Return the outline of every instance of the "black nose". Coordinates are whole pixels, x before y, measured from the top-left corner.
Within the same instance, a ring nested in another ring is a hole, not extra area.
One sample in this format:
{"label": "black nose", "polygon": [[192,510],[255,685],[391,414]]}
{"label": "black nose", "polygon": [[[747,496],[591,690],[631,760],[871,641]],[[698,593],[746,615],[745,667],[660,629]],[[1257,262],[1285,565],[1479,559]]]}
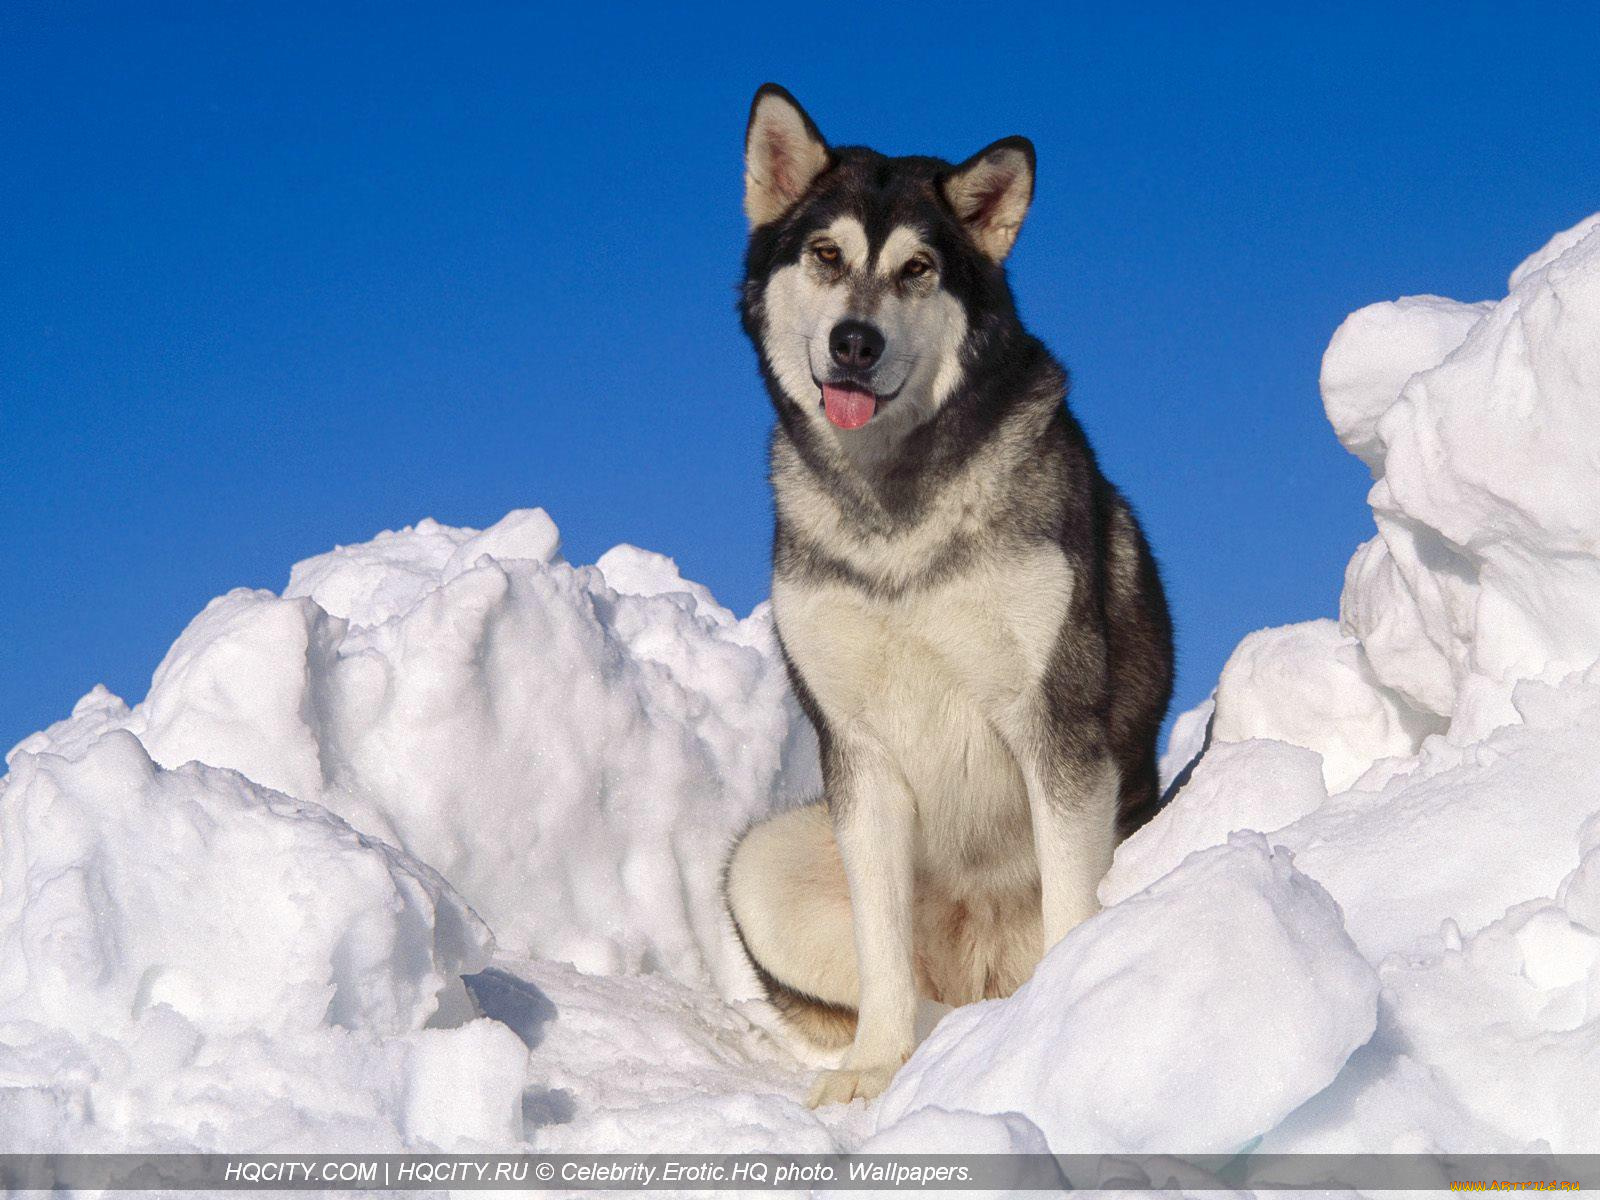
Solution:
{"label": "black nose", "polygon": [[860,370],[870,368],[882,355],[885,345],[885,339],[880,331],[863,321],[853,319],[842,321],[834,327],[829,338],[830,352],[835,362],[844,368]]}

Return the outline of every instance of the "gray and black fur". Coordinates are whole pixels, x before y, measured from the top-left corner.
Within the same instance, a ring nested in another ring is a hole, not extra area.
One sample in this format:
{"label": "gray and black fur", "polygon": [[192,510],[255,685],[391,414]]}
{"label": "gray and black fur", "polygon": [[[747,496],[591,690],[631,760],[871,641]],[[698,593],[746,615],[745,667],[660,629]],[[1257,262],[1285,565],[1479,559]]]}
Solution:
{"label": "gray and black fur", "polygon": [[824,803],[756,826],[730,858],[727,893],[736,929],[769,996],[795,1027],[823,1046],[855,1041],[844,1067],[821,1078],[813,1103],[876,1093],[911,1049],[907,992],[953,1004],[1011,992],[1055,939],[1094,910],[1093,892],[1116,844],[1157,809],[1156,737],[1172,691],[1172,631],[1157,567],[1129,505],[1101,472],[1083,430],[1066,406],[1067,372],[1020,323],[1002,263],[1032,193],[1034,150],[1023,138],[1003,139],[962,163],[828,146],[790,95],[770,84],[756,95],[747,140],[747,208],[752,220],[740,309],[777,416],[770,449],[775,497],[774,614],[794,690],[820,738]]}

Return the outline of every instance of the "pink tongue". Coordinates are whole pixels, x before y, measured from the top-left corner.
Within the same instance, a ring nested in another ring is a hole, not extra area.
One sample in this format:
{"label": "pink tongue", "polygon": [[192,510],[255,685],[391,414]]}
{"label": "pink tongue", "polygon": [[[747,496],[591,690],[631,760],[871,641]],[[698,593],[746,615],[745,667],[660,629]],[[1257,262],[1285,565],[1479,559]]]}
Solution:
{"label": "pink tongue", "polygon": [[872,391],[848,385],[823,384],[822,389],[826,416],[837,427],[848,430],[856,429],[866,424],[875,414],[876,398]]}

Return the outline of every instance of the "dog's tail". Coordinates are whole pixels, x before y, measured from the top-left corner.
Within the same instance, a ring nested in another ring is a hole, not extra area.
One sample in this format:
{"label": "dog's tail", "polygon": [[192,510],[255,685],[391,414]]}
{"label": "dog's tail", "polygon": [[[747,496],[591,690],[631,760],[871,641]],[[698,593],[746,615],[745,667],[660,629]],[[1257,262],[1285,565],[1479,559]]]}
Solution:
{"label": "dog's tail", "polygon": [[739,943],[764,990],[767,1000],[779,1014],[785,1024],[821,1050],[837,1050],[849,1046],[854,1039],[857,1023],[857,1013],[854,1008],[828,1002],[788,986],[773,976],[751,952],[737,917],[730,903],[729,911]]}
{"label": "dog's tail", "polygon": [[725,905],[742,948],[769,1000],[788,1026],[820,1048],[830,1050],[848,1046],[855,1035],[857,986],[847,886],[824,808],[817,804],[783,812],[749,828],[733,847],[723,873]]}

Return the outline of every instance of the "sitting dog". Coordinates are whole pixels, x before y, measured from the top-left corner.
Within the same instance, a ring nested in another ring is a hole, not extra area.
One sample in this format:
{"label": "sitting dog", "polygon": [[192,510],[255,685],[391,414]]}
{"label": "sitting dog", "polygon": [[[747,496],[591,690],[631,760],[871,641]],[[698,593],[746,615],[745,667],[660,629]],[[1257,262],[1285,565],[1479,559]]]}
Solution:
{"label": "sitting dog", "polygon": [[777,815],[747,831],[728,861],[725,898],[739,936],[768,996],[792,1028],[822,1047],[849,1047],[841,1068],[819,1076],[812,1105],[878,1095],[911,1052],[918,995],[952,1005],[1011,994],[1055,942],[1097,910],[1096,890],[1118,842],[1157,808],[1156,736],[1171,694],[1173,634],[1156,565],[1129,505],[1100,471],[1083,431],[1066,406],[1067,373],[1019,321],[1003,266],[1031,201],[1036,161],[1031,142],[1008,136],[960,163],[829,145],[790,94],[770,84],[756,93],[746,134],[745,210],[751,226],[740,309],[777,415],[769,456],[776,511],[772,595],[774,619],[796,696],[817,730],[825,785],[821,802]]}

